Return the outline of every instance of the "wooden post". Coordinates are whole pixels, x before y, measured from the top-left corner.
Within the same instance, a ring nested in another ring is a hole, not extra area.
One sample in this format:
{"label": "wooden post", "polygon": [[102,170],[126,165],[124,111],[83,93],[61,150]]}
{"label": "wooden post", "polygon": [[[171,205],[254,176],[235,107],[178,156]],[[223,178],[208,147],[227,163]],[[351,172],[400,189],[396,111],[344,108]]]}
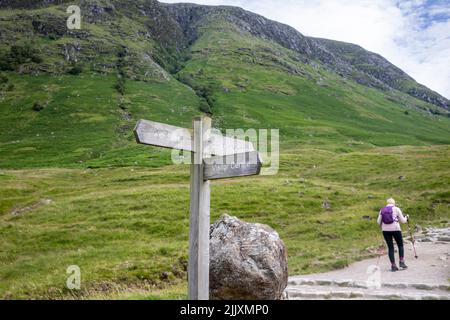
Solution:
{"label": "wooden post", "polygon": [[208,134],[211,128],[211,119],[206,117],[196,117],[193,122],[193,146],[191,170],[190,197],[190,224],[189,247],[188,286],[188,296],[190,300],[209,300],[209,240],[210,218],[210,182],[203,179],[204,165],[203,163],[205,142],[209,140]]}
{"label": "wooden post", "polygon": [[[247,141],[210,133],[211,125],[211,119],[207,117],[196,117],[193,122],[193,136],[190,129],[176,127],[171,125],[140,119],[135,128],[134,132],[137,143],[192,152],[190,191],[190,226],[189,237],[188,296],[190,300],[209,300],[209,240],[210,218],[210,184],[209,179],[218,179],[259,174],[262,166],[259,154],[254,151],[253,144]],[[225,163],[226,158],[231,155],[233,159],[238,158],[235,163]],[[211,159],[211,155],[216,155]]]}

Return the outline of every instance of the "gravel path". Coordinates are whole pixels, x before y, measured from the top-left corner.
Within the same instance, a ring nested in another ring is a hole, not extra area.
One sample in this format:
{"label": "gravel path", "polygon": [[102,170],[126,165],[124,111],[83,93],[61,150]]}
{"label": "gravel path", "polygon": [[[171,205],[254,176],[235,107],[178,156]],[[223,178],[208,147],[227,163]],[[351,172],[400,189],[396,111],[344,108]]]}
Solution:
{"label": "gravel path", "polygon": [[[415,259],[411,242],[405,240],[405,256],[408,269],[397,272],[390,272],[390,263],[387,255],[355,263],[344,269],[323,273],[289,277],[289,285],[287,289],[290,299],[446,299],[450,300],[450,242],[435,240],[416,243],[416,248],[419,258]],[[444,233],[448,235],[449,229],[443,229]],[[398,254],[396,258],[398,264]]]}

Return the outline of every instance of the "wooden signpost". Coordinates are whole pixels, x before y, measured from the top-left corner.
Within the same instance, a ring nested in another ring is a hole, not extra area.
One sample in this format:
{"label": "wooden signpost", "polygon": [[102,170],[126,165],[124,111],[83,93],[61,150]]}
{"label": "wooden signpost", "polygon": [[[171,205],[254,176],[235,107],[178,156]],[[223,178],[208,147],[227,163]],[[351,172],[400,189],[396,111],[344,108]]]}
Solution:
{"label": "wooden signpost", "polygon": [[259,175],[263,164],[257,151],[250,152],[233,155],[235,158],[230,160],[230,156],[220,156],[204,159],[204,180],[212,180],[228,178]]}
{"label": "wooden signpost", "polygon": [[252,143],[242,140],[222,136],[218,134],[211,133],[211,119],[207,117],[196,117],[193,121],[193,130],[150,121],[142,120],[138,122],[134,131],[137,142],[142,144],[187,151],[191,151],[190,196],[190,230],[189,234],[188,295],[190,300],[209,300],[209,239],[210,217],[210,180],[255,175],[259,174],[262,166],[262,162],[259,153],[254,150]]}

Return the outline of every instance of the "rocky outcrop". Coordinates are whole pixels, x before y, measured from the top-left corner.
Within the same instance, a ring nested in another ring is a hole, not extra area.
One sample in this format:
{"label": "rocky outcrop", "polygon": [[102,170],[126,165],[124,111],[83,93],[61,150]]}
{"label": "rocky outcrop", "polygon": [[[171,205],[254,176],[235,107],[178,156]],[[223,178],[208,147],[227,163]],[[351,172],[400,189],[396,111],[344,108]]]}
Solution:
{"label": "rocky outcrop", "polygon": [[368,51],[359,46],[354,44],[331,40],[315,38],[314,40],[340,60],[353,67],[357,73],[351,78],[364,85],[370,85],[384,89],[395,89],[401,91],[421,100],[435,105],[450,111],[450,101],[424,86],[417,83],[416,81],[403,71],[378,54]]}
{"label": "rocky outcrop", "polygon": [[38,15],[31,17],[32,21],[31,21],[33,28],[35,32],[53,39],[57,39],[61,37],[65,34],[67,30],[66,21],[54,15],[50,14],[41,14],[43,15]]}
{"label": "rocky outcrop", "polygon": [[226,20],[236,26],[243,32],[247,32],[254,36],[273,41],[284,47],[295,51],[300,54],[299,60],[310,63],[317,60],[321,62],[331,70],[344,77],[349,78],[361,84],[383,90],[390,90],[395,89],[450,111],[450,101],[418,83],[404,72],[379,55],[365,50],[357,45],[331,40],[307,37],[288,25],[273,21],[256,14],[237,7],[223,6],[207,6],[182,3],[184,4],[167,4],[163,5],[179,25],[191,44],[198,36],[198,28],[207,19],[213,17],[219,17]]}
{"label": "rocky outcrop", "polygon": [[162,3],[155,0],[137,1],[132,1],[112,0],[116,10],[133,20],[139,19],[144,22],[144,25],[148,30],[152,39],[156,41],[157,44],[165,48],[173,48],[180,49],[186,46],[186,42],[181,29],[179,25],[167,11]]}
{"label": "rocky outcrop", "polygon": [[98,0],[94,1],[90,0],[85,0],[80,2],[83,21],[95,24],[95,23],[104,22],[114,19],[115,9],[115,5],[114,7],[113,1],[105,0]]}
{"label": "rocky outcrop", "polygon": [[217,300],[272,300],[281,299],[288,280],[287,255],[286,248],[276,231],[265,225],[246,223],[236,218],[226,215],[211,226],[210,233],[210,298]]}
{"label": "rocky outcrop", "polygon": [[195,29],[200,25],[201,20],[210,16],[219,16],[225,19],[235,25],[240,29],[253,35],[278,42],[280,45],[304,54],[311,54],[313,50],[311,47],[313,45],[309,39],[293,28],[283,24],[264,18],[264,17],[237,7],[225,6],[207,6],[183,3],[179,4],[165,5],[167,10],[179,24],[191,41],[194,40],[197,33]]}
{"label": "rocky outcrop", "polygon": [[35,8],[50,5],[55,5],[72,2],[74,2],[70,0],[0,0],[0,8],[15,8],[24,9]]}
{"label": "rocky outcrop", "polygon": [[[450,228],[445,228],[441,229],[437,228],[425,228],[423,231],[416,235],[414,237],[417,242],[424,242],[439,243],[437,242],[444,243],[450,243]],[[406,239],[411,240],[409,236]]]}

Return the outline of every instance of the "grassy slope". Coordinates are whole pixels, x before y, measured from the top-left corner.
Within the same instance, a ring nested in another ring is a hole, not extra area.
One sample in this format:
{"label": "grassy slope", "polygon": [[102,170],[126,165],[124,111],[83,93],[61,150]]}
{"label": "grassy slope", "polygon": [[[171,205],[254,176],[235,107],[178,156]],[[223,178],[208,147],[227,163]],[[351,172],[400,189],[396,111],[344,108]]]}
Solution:
{"label": "grassy slope", "polygon": [[[125,99],[128,110],[124,111],[119,108],[119,97],[114,87],[116,80],[114,76],[92,76],[88,75],[52,77],[48,76],[33,77],[8,74],[10,81],[16,86],[13,92],[3,91],[4,97],[0,103],[0,167],[5,168],[41,167],[112,166],[134,165],[157,166],[170,163],[167,151],[153,150],[151,157],[142,152],[142,148],[135,144],[132,131],[135,124],[135,119],[144,118],[156,119],[177,125],[189,126],[193,116],[197,114],[198,99],[190,89],[175,81],[147,83],[136,81],[127,81]],[[47,106],[39,113],[31,109],[36,100]],[[125,114],[130,112],[132,119],[126,120]]]}
{"label": "grassy slope", "polygon": [[[88,297],[127,298],[184,298],[188,227],[188,167],[161,167],[170,163],[169,151],[135,145],[131,131],[136,119],[145,118],[189,127],[192,116],[198,113],[199,98],[188,88],[176,81],[147,83],[127,80],[125,98],[128,111],[119,109],[119,97],[114,87],[117,77],[94,75],[86,70],[81,76],[37,77],[7,74],[16,89],[10,91],[1,90],[0,107],[0,249],[0,298],[71,297],[65,289],[66,267],[77,263],[82,269],[83,292],[77,294]],[[192,58],[178,76],[199,84],[211,84],[215,89],[213,109],[215,125],[222,128],[280,128],[282,143],[281,169],[279,175],[215,182],[212,189],[212,214],[214,219],[225,212],[249,221],[267,223],[280,232],[288,247],[290,274],[332,269],[369,255],[367,248],[382,242],[374,222],[361,219],[365,215],[374,216],[386,197],[394,194],[408,214],[422,224],[444,224],[449,222],[449,146],[431,146],[449,143],[449,119],[424,115],[414,107],[422,103],[395,92],[386,94],[354,84],[317,67],[302,64],[295,60],[295,54],[273,44],[234,33],[233,27],[218,19],[214,25],[204,25],[205,32],[192,48]],[[50,205],[38,205],[15,216],[14,209],[32,206],[42,199],[54,200]],[[48,105],[42,112],[31,111],[35,100]],[[331,210],[322,209],[323,201],[331,203]],[[296,69],[302,75],[292,75],[286,71]],[[133,120],[125,120],[123,112],[129,112]],[[412,145],[416,146],[387,148],[394,145]],[[168,280],[160,275],[164,272],[168,272]]]}
{"label": "grassy slope", "polygon": [[[169,298],[184,297],[188,228],[188,167],[177,166],[159,169],[125,168],[84,170],[80,169],[3,170],[0,175],[1,208],[0,233],[2,239],[0,297],[28,298],[33,297],[68,297],[72,296],[64,289],[67,265],[80,265],[82,271],[83,295],[107,297],[123,296]],[[212,185],[212,219],[228,213],[249,221],[269,224],[278,231],[288,247],[290,274],[296,274],[339,268],[354,260],[369,256],[371,251],[365,249],[380,243],[381,239],[374,220],[378,209],[386,197],[394,193],[406,213],[425,226],[449,223],[449,147],[421,147],[383,148],[346,154],[314,149],[299,149],[282,155],[282,167],[279,175],[270,177],[257,177],[217,182]],[[50,199],[54,202],[14,216],[13,207],[23,208],[41,199]],[[323,201],[331,203],[331,209],[322,209]],[[168,273],[168,279],[159,279],[163,271]],[[371,216],[371,221],[364,220],[362,216]],[[406,176],[405,181],[397,178],[401,175]]]}

